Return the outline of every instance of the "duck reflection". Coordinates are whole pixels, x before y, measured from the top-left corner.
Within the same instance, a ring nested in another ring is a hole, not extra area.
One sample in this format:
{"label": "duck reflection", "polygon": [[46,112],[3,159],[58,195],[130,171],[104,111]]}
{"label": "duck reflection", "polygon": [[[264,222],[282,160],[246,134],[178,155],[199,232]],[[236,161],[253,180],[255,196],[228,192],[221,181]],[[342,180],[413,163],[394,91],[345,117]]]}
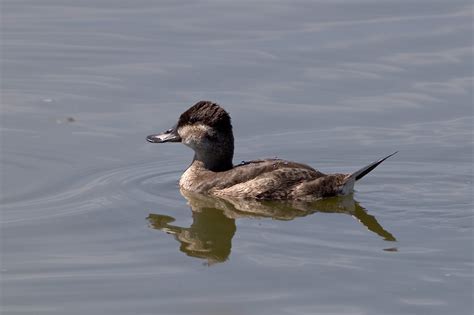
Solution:
{"label": "duck reflection", "polygon": [[236,231],[235,220],[239,218],[270,218],[278,220],[290,220],[312,214],[316,212],[335,213],[344,213],[353,216],[369,230],[375,233],[387,241],[396,241],[395,237],[381,226],[374,216],[370,215],[352,196],[336,197],[309,202],[290,201],[292,202],[247,200],[237,199],[223,199],[181,190],[181,194],[185,197],[192,209],[193,222],[190,227],[182,227],[170,224],[176,219],[169,216],[157,214],[150,214],[147,218],[152,228],[160,230],[172,235],[180,242],[180,250],[189,256],[204,259],[210,264],[227,260],[231,252],[232,239]]}

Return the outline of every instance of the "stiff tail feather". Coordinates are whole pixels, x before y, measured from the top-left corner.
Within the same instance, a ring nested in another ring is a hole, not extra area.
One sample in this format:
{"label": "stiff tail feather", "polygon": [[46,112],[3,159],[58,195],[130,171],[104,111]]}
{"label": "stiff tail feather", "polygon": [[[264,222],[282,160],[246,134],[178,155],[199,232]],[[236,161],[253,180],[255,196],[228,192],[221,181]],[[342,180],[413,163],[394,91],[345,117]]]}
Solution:
{"label": "stiff tail feather", "polygon": [[357,181],[362,178],[373,170],[379,165],[387,159],[392,156],[399,152],[397,151],[385,157],[366,166],[349,175],[345,180],[345,182],[342,188],[342,190],[343,194],[347,194],[352,192],[355,181]]}

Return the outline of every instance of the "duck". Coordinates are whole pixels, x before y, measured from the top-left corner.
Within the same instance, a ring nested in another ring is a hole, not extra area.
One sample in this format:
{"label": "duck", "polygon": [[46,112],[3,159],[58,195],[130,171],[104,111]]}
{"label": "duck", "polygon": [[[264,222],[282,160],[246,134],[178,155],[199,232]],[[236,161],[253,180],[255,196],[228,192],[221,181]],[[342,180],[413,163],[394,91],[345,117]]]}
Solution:
{"label": "duck", "polygon": [[211,101],[199,101],[181,114],[176,124],[164,132],[147,136],[146,140],[151,143],[181,143],[194,150],[194,158],[179,180],[179,186],[181,190],[223,198],[231,198],[261,200],[299,200],[310,201],[328,197],[348,195],[354,193],[354,184],[387,159],[398,152],[394,152],[352,173],[346,174],[342,173],[326,174],[306,164],[274,158],[245,161],[236,165],[233,164],[234,148],[234,138],[230,115],[226,110],[216,103]]}

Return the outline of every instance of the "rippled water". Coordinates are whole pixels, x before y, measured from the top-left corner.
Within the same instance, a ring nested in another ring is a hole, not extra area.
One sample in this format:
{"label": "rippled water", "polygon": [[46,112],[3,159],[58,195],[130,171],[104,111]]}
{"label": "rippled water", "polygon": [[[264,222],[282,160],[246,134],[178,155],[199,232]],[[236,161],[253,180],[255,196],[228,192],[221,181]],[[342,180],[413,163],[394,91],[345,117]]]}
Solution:
{"label": "rippled water", "polygon": [[[1,314],[473,314],[473,219],[472,4],[468,1],[258,1],[134,1],[6,0],[2,2],[1,209]],[[350,172],[396,150],[401,151],[360,182],[353,198],[337,198],[306,205],[269,203],[247,204],[181,195],[176,181],[192,159],[192,153],[180,144],[152,145],[145,142],[145,135],[170,127],[182,111],[201,98],[218,101],[231,113],[236,137],[236,161],[275,156],[307,163],[325,172]]]}

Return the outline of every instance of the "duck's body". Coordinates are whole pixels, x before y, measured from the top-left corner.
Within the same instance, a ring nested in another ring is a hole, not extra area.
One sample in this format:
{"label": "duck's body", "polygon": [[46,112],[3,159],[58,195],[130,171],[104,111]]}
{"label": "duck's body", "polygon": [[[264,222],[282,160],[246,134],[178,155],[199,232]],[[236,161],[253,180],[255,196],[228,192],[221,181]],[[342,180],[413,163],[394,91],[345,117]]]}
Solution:
{"label": "duck's body", "polygon": [[226,171],[214,172],[206,169],[202,163],[195,160],[182,176],[179,183],[181,188],[190,191],[225,197],[260,199],[310,199],[340,194],[346,175],[340,174],[326,175],[306,165],[278,159],[268,159],[245,162]]}
{"label": "duck's body", "polygon": [[266,200],[308,200],[339,195],[350,194],[353,190],[354,182],[364,176],[391,155],[371,164],[352,174],[324,174],[307,165],[294,162],[277,159],[254,160],[233,166],[232,162],[233,152],[233,138],[229,115],[217,104],[203,101],[196,104],[182,114],[177,125],[163,134],[148,136],[147,140],[154,143],[171,142],[182,142],[195,150],[195,156],[193,162],[183,174],[179,182],[181,188],[189,191],[223,197],[244,198]]}

